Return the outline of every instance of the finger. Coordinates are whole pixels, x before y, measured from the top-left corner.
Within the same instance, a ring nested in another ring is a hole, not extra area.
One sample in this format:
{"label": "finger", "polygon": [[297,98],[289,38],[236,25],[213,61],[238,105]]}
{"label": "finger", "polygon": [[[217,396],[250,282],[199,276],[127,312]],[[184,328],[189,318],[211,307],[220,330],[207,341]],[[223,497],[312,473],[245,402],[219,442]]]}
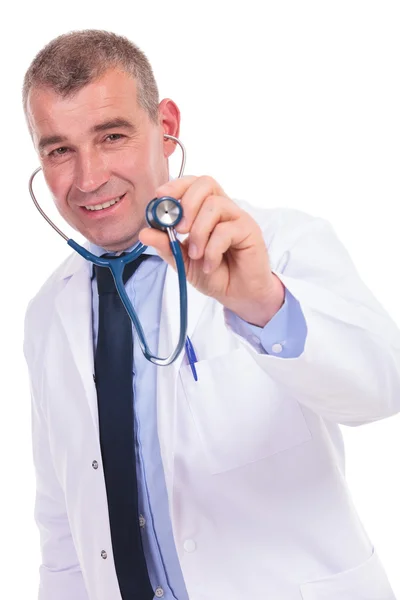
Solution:
{"label": "finger", "polygon": [[174,264],[174,261],[172,253],[169,242],[169,239],[165,232],[158,230],[154,228],[145,228],[140,231],[139,235],[139,239],[142,244],[153,247],[164,260],[170,264]]}
{"label": "finger", "polygon": [[232,245],[232,241],[237,234],[237,230],[240,224],[237,222],[220,222],[214,229],[209,239],[204,252],[203,271],[207,274],[211,274],[217,270],[223,260],[223,256],[229,249]]}
{"label": "finger", "polygon": [[[151,247],[155,249],[160,257],[176,270],[176,263],[175,258],[171,250],[170,242],[167,234],[163,231],[158,230],[154,228],[145,228],[140,231],[139,236],[139,241],[143,244]],[[180,247],[185,267],[185,271],[187,271],[188,263],[188,257],[186,245],[181,243]]]}
{"label": "finger", "polygon": [[156,189],[156,197],[159,198],[163,196],[170,196],[179,200],[180,200],[186,191],[199,177],[193,176],[185,176],[183,177],[169,181]]}
{"label": "finger", "polygon": [[[180,198],[183,211],[183,218],[176,228],[179,233],[188,233],[197,214],[202,204],[209,195],[217,195],[227,197],[219,185],[213,178],[206,176],[202,176],[194,179],[188,187],[183,181],[180,188],[180,179],[170,183],[176,184],[174,192],[179,200]],[[163,190],[167,189],[163,186]]]}
{"label": "finger", "polygon": [[208,196],[200,208],[190,229],[189,242],[189,256],[193,259],[199,259],[203,257],[204,250],[214,229],[219,222],[229,221],[233,221],[239,218],[241,214],[240,210],[229,198],[218,196]]}

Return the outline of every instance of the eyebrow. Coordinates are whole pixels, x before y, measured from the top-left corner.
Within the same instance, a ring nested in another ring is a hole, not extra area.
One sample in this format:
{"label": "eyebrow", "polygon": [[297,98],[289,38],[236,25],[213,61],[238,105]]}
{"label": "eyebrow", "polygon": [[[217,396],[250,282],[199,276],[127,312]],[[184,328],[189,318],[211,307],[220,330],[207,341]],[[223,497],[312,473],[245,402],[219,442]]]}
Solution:
{"label": "eyebrow", "polygon": [[38,147],[39,151],[43,151],[45,147],[51,145],[60,143],[65,142],[67,138],[62,136],[55,135],[53,136],[46,136],[41,138],[38,144]]}
{"label": "eyebrow", "polygon": [[134,125],[127,120],[123,118],[116,118],[99,124],[92,127],[90,131],[93,133],[101,132],[109,129],[120,128],[126,128],[135,131],[136,129]]}
{"label": "eyebrow", "polygon": [[[115,118],[98,124],[94,126],[90,129],[90,133],[97,133],[105,131],[112,129],[123,128],[128,129],[135,133],[136,127],[131,123],[127,120],[123,118]],[[67,141],[67,136],[54,135],[52,136],[45,136],[40,139],[38,146],[39,151],[43,151],[45,147],[55,144],[63,143]]]}

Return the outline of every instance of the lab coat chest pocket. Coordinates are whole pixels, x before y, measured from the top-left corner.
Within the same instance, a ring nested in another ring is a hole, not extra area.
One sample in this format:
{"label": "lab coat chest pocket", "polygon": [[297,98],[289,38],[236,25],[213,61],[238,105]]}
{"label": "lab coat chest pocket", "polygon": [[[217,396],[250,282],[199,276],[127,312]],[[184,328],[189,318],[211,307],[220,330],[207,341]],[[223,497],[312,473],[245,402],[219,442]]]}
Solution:
{"label": "lab coat chest pocket", "polygon": [[301,586],[302,600],[396,600],[386,575],[377,554],[374,551],[370,558],[357,567],[320,580],[309,582]]}
{"label": "lab coat chest pocket", "polygon": [[213,358],[195,363],[199,381],[195,381],[189,366],[182,366],[180,373],[181,379],[197,434],[197,441],[201,450],[207,461],[208,469],[215,474],[245,465],[294,447],[310,439],[311,435],[300,407],[293,398],[283,395],[271,379],[257,364],[245,348],[240,348]]}

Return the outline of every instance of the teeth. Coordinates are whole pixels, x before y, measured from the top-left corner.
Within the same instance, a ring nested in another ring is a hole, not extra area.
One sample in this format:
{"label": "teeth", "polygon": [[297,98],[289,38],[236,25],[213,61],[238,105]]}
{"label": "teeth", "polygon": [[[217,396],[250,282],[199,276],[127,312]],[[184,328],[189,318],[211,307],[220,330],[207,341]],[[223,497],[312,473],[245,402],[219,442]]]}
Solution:
{"label": "teeth", "polygon": [[121,198],[122,197],[118,197],[115,199],[105,203],[92,206],[86,206],[85,208],[88,210],[94,211],[95,210],[101,210],[109,207],[113,205],[118,202]]}

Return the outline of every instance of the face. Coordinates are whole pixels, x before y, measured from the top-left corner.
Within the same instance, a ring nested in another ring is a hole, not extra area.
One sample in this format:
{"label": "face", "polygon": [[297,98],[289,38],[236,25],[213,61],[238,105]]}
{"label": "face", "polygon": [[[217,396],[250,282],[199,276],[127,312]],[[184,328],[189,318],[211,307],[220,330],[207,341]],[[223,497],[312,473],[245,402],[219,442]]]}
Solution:
{"label": "face", "polygon": [[148,202],[154,198],[156,188],[168,180],[168,157],[174,150],[175,143],[164,140],[164,133],[179,136],[179,110],[171,100],[163,100],[159,107],[159,123],[154,123],[143,108],[138,105],[136,81],[129,75],[117,70],[110,70],[97,80],[89,84],[72,96],[63,98],[49,88],[32,88],[28,99],[27,110],[34,143],[39,155],[45,178],[59,212],[72,227],[82,233],[86,239],[108,250],[124,250],[137,241],[139,232],[145,224],[145,209]]}

